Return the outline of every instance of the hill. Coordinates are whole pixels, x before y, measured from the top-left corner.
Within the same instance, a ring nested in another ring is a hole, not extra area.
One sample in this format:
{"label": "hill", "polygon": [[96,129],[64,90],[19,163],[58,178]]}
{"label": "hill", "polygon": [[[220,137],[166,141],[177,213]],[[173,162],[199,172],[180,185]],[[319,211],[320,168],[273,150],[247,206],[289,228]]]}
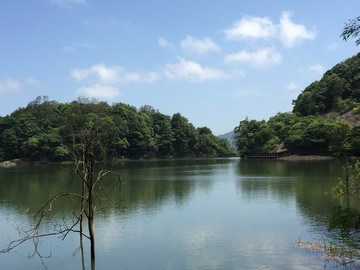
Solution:
{"label": "hill", "polygon": [[69,160],[73,152],[78,150],[84,143],[84,138],[92,130],[96,135],[96,144],[100,146],[93,155],[99,158],[104,156],[111,160],[123,158],[137,159],[142,158],[153,158],[227,156],[234,154],[234,150],[225,139],[220,139],[214,135],[209,128],[205,127],[196,128],[190,121],[179,113],[169,116],[161,113],[148,105],[143,106],[139,109],[127,104],[117,103],[110,106],[105,102],[99,102],[82,99],[68,103],[59,103],[55,101],[51,101],[46,97],[39,97],[24,108],[19,108],[10,115],[0,118],[0,161],[16,159],[37,160]]}
{"label": "hill", "polygon": [[303,116],[320,114],[324,114],[332,112],[343,114],[352,110],[353,109],[360,109],[360,53],[336,65],[324,74],[320,81],[316,81],[312,83],[307,87],[304,90],[293,102],[293,112]]}
{"label": "hill", "polygon": [[226,139],[229,143],[231,146],[235,146],[234,135],[234,131],[229,131],[231,132],[228,132],[224,134],[217,136],[221,139]]}
{"label": "hill", "polygon": [[302,92],[293,102],[294,107],[292,113],[280,113],[272,117],[267,121],[260,121],[245,119],[235,129],[235,144],[241,156],[248,156],[274,152],[274,149],[280,149],[288,154],[315,155],[329,155],[336,156],[351,155],[360,156],[360,53],[336,65],[325,73],[321,79],[310,84]]}

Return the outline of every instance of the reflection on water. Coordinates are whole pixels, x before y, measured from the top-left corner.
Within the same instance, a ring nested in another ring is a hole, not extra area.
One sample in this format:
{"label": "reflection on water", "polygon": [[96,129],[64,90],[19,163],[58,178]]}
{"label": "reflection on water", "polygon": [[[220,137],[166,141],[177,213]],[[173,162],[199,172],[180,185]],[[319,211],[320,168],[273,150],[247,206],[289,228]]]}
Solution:
{"label": "reflection on water", "polygon": [[[320,239],[324,236],[333,207],[338,203],[331,198],[322,195],[337,183],[343,172],[340,161],[292,162],[269,160],[241,160],[233,158],[217,159],[169,160],[153,161],[127,161],[106,165],[122,175],[121,185],[116,179],[108,178],[101,187],[95,226],[97,249],[96,269],[309,269],[321,269],[325,266],[321,257],[294,249],[294,242],[300,238],[311,241]],[[71,172],[71,166],[61,165],[27,166],[0,170],[0,241],[1,245],[16,237],[16,224],[24,226],[32,223],[31,214],[44,202],[59,191],[70,189],[76,192],[79,185],[78,180]],[[42,242],[43,250],[51,249],[54,255],[45,261],[49,269],[79,269],[81,265],[78,237],[73,235],[63,242],[53,239]],[[39,269],[40,263],[36,260],[28,260],[13,253],[1,255],[6,269]],[[57,208],[44,230],[51,230],[52,226],[61,220],[71,220],[70,211],[77,202],[65,199]],[[327,268],[334,267],[328,263]]]}

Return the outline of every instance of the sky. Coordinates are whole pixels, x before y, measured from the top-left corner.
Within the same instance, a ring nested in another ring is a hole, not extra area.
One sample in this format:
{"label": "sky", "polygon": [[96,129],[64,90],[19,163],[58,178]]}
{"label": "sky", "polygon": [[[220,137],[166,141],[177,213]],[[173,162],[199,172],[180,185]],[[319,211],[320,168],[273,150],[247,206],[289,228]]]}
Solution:
{"label": "sky", "polygon": [[360,0],[337,1],[331,0],[302,1],[288,0],[267,1],[263,0],[152,0],[0,0],[0,116],[8,115],[20,107],[24,107],[38,96],[44,96],[59,102],[70,102],[82,97],[104,101],[111,105],[119,102],[129,104],[139,108],[144,105],[149,105],[166,115],[181,114],[197,127],[209,127],[216,136],[233,130],[244,118],[265,120],[279,112],[288,112],[292,110],[292,101],[313,81],[320,80],[324,72],[359,52],[354,40],[343,41],[340,35],[346,22],[360,15]]}

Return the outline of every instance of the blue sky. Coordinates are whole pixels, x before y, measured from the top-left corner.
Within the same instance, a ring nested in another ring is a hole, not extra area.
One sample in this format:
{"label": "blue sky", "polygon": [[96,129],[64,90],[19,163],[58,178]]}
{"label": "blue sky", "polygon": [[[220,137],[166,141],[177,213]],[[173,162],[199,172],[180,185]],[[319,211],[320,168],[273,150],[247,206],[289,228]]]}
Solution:
{"label": "blue sky", "polygon": [[133,0],[129,1],[109,0],[1,0],[0,5],[0,115],[5,116],[19,107],[24,107],[38,96],[48,96],[51,101],[70,102],[81,96],[107,101],[110,105],[117,101],[135,106],[150,105],[167,115],[179,112],[197,127],[207,126],[217,135],[230,131],[247,117],[251,119],[266,119],[279,112],[292,111],[291,103],[305,87],[315,80],[319,80],[324,72],[339,62],[360,52],[353,39],[346,43],[339,37],[345,22],[360,15],[360,0],[339,1],[331,0],[301,1],[281,0],[277,1],[253,0],[244,1],[238,0],[181,0]]}

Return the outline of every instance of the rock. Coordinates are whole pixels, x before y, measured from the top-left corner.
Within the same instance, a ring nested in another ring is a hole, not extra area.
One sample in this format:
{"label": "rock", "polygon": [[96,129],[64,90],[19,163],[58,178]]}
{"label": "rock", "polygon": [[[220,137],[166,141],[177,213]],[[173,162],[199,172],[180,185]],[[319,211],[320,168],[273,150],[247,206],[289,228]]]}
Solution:
{"label": "rock", "polygon": [[12,161],[3,161],[5,162],[1,162],[0,165],[2,167],[7,167],[5,168],[14,167],[18,164],[16,162]]}

